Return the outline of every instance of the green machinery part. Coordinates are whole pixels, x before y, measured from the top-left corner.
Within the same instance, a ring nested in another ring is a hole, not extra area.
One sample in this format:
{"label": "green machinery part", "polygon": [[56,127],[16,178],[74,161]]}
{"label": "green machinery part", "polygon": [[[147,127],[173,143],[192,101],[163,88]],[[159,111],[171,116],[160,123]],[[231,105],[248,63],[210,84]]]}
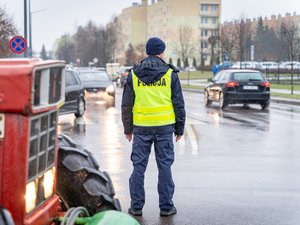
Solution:
{"label": "green machinery part", "polygon": [[[94,214],[92,217],[79,217],[75,220],[75,224],[78,225],[140,225],[140,223],[138,222],[132,217],[125,213],[117,211],[111,210],[107,211],[105,211]],[[63,217],[59,219],[61,220],[59,221],[68,220],[68,218],[63,218]]]}

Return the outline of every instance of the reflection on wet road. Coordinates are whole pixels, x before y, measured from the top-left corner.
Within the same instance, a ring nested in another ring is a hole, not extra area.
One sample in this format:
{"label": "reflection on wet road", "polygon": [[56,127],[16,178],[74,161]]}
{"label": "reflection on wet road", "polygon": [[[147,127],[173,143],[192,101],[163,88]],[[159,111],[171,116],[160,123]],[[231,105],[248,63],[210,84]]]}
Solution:
{"label": "reflection on wet road", "polygon": [[[159,218],[157,183],[157,170],[154,155],[151,154],[145,180],[146,200],[143,217],[139,219],[142,224],[149,225],[167,224],[212,225],[224,224],[233,225],[253,224],[258,225],[295,225],[300,223],[300,148],[298,144],[300,121],[300,107],[275,104],[271,104],[270,109],[266,111],[261,111],[259,106],[251,105],[248,109],[238,105],[220,111],[216,102],[209,108],[203,106],[202,95],[197,93],[184,92],[185,96],[187,115],[187,121],[184,138],[179,142],[175,144],[176,159],[173,167],[174,178],[176,186],[174,201],[179,213],[172,218]],[[124,139],[120,112],[121,88],[116,95],[116,108],[107,108],[100,102],[88,102],[86,113],[82,119],[77,119],[72,115],[59,116],[59,131],[69,135],[86,148],[93,152],[99,161],[101,169],[108,171],[111,175],[115,186],[117,195],[125,212],[130,204],[128,181],[132,168],[130,160],[131,144]]]}

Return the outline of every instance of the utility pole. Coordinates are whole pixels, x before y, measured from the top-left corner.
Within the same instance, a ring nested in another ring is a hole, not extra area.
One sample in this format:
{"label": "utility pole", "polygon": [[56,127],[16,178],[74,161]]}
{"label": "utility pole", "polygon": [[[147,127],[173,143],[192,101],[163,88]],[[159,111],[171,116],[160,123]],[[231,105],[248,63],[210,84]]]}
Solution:
{"label": "utility pole", "polygon": [[[27,42],[27,0],[24,0],[24,38]],[[28,56],[27,51],[27,49],[24,53],[24,57],[27,57]]]}
{"label": "utility pole", "polygon": [[32,42],[33,44],[32,37],[32,15],[36,13],[42,12],[48,10],[46,9],[42,9],[34,11],[31,11],[31,0],[29,0],[29,5],[28,3],[29,9],[29,36],[29,56],[32,57],[33,49],[33,47]]}
{"label": "utility pole", "polygon": [[32,28],[31,30],[32,23],[31,25],[32,19],[31,21],[32,17],[31,19],[32,15],[31,10],[31,0],[29,0],[29,5],[28,3],[29,11],[29,47],[30,45],[29,50],[29,57],[32,58]]}

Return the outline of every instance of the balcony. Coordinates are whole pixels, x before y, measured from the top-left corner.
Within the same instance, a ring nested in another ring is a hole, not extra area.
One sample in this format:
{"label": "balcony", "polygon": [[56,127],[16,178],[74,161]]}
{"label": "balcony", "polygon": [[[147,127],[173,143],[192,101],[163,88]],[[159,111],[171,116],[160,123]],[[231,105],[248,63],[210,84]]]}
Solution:
{"label": "balcony", "polygon": [[200,29],[215,30],[219,29],[219,24],[218,23],[216,24],[208,23],[204,24],[200,23]]}
{"label": "balcony", "polygon": [[209,10],[207,11],[200,11],[199,16],[202,17],[200,16],[213,17],[219,17],[219,11],[217,10],[218,11],[213,11]]}

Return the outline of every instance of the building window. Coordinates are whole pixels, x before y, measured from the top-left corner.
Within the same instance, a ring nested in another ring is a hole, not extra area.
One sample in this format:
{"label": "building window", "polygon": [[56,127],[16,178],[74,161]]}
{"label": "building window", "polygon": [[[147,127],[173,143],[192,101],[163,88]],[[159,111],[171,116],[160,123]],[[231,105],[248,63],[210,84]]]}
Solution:
{"label": "building window", "polygon": [[217,24],[217,17],[212,17],[212,24]]}
{"label": "building window", "polygon": [[208,22],[208,18],[206,17],[201,17],[201,23],[203,24],[207,24]]}
{"label": "building window", "polygon": [[201,30],[201,36],[207,36],[208,34],[208,30]]}
{"label": "building window", "polygon": [[211,32],[212,36],[218,36],[218,30],[212,30]]}
{"label": "building window", "polygon": [[206,42],[201,42],[201,49],[207,48],[208,47],[208,43]]}
{"label": "building window", "polygon": [[218,6],[216,5],[211,5],[211,10],[213,11],[217,11],[218,10]]}
{"label": "building window", "polygon": [[204,4],[201,4],[201,11],[208,11],[208,5]]}

